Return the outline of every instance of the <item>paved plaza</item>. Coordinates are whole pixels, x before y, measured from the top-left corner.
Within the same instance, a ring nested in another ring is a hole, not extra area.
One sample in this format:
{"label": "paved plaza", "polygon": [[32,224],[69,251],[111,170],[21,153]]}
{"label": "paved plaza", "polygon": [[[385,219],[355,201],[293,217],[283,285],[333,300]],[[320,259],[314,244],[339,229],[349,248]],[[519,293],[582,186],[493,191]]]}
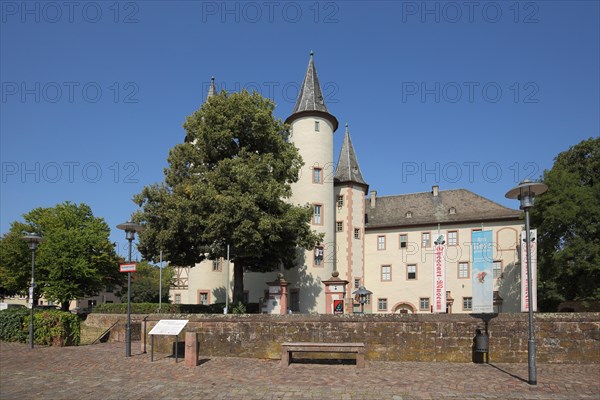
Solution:
{"label": "paved plaza", "polygon": [[176,364],[175,359],[165,355],[155,354],[155,361],[151,362],[149,353],[141,354],[139,343],[133,343],[132,358],[124,357],[124,343],[109,343],[76,347],[40,347],[30,350],[26,344],[0,343],[0,399],[54,399],[236,399],[394,399],[398,400],[433,399],[600,399],[600,365],[538,364],[538,386],[531,386],[526,383],[528,369],[526,364],[496,364],[393,362],[366,362],[366,369],[358,369],[352,364],[293,363],[287,368],[281,367],[278,361],[241,358],[201,357],[201,364],[194,368],[186,368],[182,359]]}

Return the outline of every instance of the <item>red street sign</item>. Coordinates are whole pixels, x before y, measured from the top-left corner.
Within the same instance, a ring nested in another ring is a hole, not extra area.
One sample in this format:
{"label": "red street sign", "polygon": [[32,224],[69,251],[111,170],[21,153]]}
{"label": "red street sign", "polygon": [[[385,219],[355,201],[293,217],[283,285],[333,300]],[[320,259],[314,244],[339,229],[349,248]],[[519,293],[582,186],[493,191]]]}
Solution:
{"label": "red street sign", "polygon": [[120,264],[120,272],[136,272],[136,263],[130,263],[128,264]]}

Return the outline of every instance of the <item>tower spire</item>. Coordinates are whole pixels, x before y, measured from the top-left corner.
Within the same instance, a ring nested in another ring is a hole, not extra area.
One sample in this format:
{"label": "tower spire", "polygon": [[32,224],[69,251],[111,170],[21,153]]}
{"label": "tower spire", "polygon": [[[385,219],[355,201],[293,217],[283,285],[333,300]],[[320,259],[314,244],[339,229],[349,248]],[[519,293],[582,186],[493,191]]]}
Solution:
{"label": "tower spire", "polygon": [[207,100],[212,97],[216,95],[215,81],[215,77],[213,75],[211,78],[211,83],[209,87],[208,93],[206,98]]}
{"label": "tower spire", "polygon": [[319,116],[324,118],[333,124],[333,132],[338,128],[338,121],[334,116],[330,114],[325,104],[317,73],[314,64],[314,52],[311,51],[308,67],[292,114],[286,119],[285,123],[290,123],[303,116]]}
{"label": "tower spire", "polygon": [[362,175],[353,146],[351,141],[348,124],[346,122],[346,131],[339,158],[334,179],[335,183],[337,184],[349,182],[355,183],[366,186],[368,189],[368,185],[365,181]]}

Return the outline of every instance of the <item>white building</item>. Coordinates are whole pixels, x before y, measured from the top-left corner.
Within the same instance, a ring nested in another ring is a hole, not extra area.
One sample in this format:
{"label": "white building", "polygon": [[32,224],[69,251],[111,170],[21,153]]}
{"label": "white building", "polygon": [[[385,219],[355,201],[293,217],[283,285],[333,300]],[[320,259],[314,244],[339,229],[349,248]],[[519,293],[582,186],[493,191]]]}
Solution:
{"label": "white building", "polygon": [[[372,292],[364,306],[365,313],[395,313],[399,312],[432,313],[433,275],[433,242],[440,234],[446,238],[446,290],[448,312],[471,312],[472,298],[472,267],[471,234],[478,230],[492,230],[494,245],[493,265],[494,303],[504,311],[518,311],[520,293],[515,288],[517,277],[515,266],[518,262],[518,239],[522,226],[520,211],[509,209],[464,189],[443,191],[436,186],[425,192],[378,197],[375,191],[371,191],[360,169],[347,124],[344,139],[335,170],[333,156],[333,137],[338,127],[338,120],[326,108],[311,52],[308,68],[294,109],[286,121],[291,127],[291,139],[299,149],[305,163],[299,181],[292,186],[292,203],[313,205],[312,229],[325,234],[325,239],[316,249],[305,252],[296,269],[281,271],[286,281],[287,305],[293,312],[310,313],[333,313],[334,301],[343,299],[344,313],[356,311],[359,305],[352,293],[362,285]],[[170,292],[172,302],[193,304],[225,302],[227,267],[225,260],[203,261],[193,268],[186,267],[176,268],[176,281]],[[267,312],[282,312],[276,272],[268,273],[246,273],[244,277],[245,298],[249,302],[262,302]],[[229,277],[233,275],[233,265],[229,265]],[[209,92],[209,97],[215,92],[214,83]],[[231,299],[232,289],[231,284],[227,291]],[[348,283],[344,294],[344,280]]]}

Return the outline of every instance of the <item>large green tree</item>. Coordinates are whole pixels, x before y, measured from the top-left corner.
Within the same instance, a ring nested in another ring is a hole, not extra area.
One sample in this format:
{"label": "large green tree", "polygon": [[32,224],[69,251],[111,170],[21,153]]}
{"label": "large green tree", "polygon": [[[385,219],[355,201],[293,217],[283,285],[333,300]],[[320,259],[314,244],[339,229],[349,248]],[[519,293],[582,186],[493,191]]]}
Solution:
{"label": "large green tree", "polygon": [[50,208],[36,208],[23,216],[24,222],[14,221],[8,233],[4,234],[0,242],[0,285],[9,292],[26,292],[31,278],[31,252],[27,243],[20,239],[25,232],[35,232],[45,239],[37,248],[35,262],[35,274],[36,288],[34,299],[42,295],[47,299],[61,304],[62,310],[68,310],[71,300],[98,294],[107,285],[119,285],[123,283],[124,275],[119,272],[118,259],[113,246],[109,239],[110,230],[104,220],[93,215],[91,208],[83,203],[79,205],[66,202]]}
{"label": "large green tree", "polygon": [[[159,293],[162,292],[162,302],[168,303],[169,299],[169,287],[173,280],[174,273],[172,267],[164,267],[162,273],[162,290],[159,291],[161,280],[160,271],[159,267],[154,266],[146,261],[137,263],[136,272],[132,273],[131,296],[131,301],[135,303],[145,303],[143,302],[155,303],[159,303]],[[125,291],[122,297],[123,302],[127,302],[127,294]]]}
{"label": "large green tree", "polygon": [[592,138],[581,142],[556,157],[552,168],[544,172],[543,181],[548,187],[548,192],[538,197],[532,211],[532,226],[538,228],[539,279],[538,294],[541,309],[555,312],[557,304],[563,301],[600,301],[600,138]]}
{"label": "large green tree", "polygon": [[309,206],[297,206],[286,201],[291,195],[291,183],[297,182],[302,160],[296,147],[288,141],[289,134],[284,124],[273,116],[274,103],[255,93],[242,92],[229,95],[223,92],[211,98],[197,111],[187,118],[184,127],[187,133],[187,141],[172,148],[169,154],[164,183],[147,186],[134,199],[141,208],[133,217],[147,227],[141,234],[139,249],[146,258],[155,260],[161,248],[172,265],[192,266],[206,257],[202,254],[208,253],[210,258],[225,257],[226,243],[231,246],[231,258],[234,263],[234,303],[243,299],[243,271],[272,271],[282,265],[288,269],[294,266],[297,247],[312,248],[323,238],[310,229],[311,210]]}

